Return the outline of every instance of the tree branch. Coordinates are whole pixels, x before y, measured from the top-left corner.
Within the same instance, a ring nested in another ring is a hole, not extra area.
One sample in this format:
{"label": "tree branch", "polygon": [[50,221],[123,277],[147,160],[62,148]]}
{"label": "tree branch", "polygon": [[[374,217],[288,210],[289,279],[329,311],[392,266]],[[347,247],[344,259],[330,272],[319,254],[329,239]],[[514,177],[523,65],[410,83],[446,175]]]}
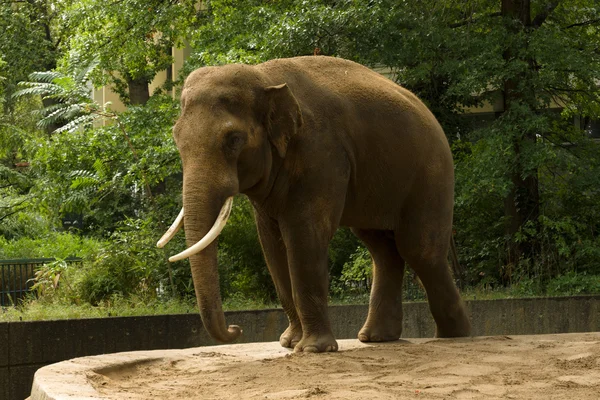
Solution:
{"label": "tree branch", "polygon": [[477,22],[482,19],[486,18],[490,18],[502,16],[502,12],[493,12],[495,13],[490,13],[478,18],[471,18],[455,23],[449,25],[450,28],[455,28],[467,25],[473,23]]}
{"label": "tree branch", "polygon": [[23,207],[19,208],[19,206],[28,200],[30,199],[26,198],[20,202],[19,203],[8,206],[0,207],[1,208],[17,208],[10,212],[1,216],[0,217],[0,221],[1,221],[10,216],[26,208],[27,207]]}
{"label": "tree branch", "polygon": [[532,27],[537,28],[539,28],[559,4],[560,0],[556,1],[554,1],[548,4],[547,5],[543,11],[542,11],[536,16],[535,17],[532,22]]}
{"label": "tree branch", "polygon": [[568,29],[575,27],[585,26],[594,24],[600,22],[600,18],[596,19],[594,19],[578,23],[572,24],[562,28],[563,30]]}
{"label": "tree branch", "polygon": [[548,86],[548,89],[561,92],[566,92],[581,93],[585,94],[590,95],[593,93],[597,93],[599,90],[578,89],[572,88],[564,88],[552,86]]}
{"label": "tree branch", "polygon": [[21,210],[19,209],[17,210],[16,210],[10,213],[0,216],[0,221],[4,220],[4,219],[9,217],[10,216],[15,214]]}

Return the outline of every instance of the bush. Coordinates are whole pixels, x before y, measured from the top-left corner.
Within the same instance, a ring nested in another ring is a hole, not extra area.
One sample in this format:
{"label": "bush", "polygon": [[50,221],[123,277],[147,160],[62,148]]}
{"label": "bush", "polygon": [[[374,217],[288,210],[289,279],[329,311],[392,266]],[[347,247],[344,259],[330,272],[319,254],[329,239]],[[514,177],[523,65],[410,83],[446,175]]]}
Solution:
{"label": "bush", "polygon": [[549,281],[546,292],[550,296],[582,295],[585,294],[596,294],[600,293],[600,275],[587,275],[584,273],[579,274],[573,271],[569,271],[569,272]]}
{"label": "bush", "polygon": [[50,232],[40,237],[36,238],[23,237],[16,240],[9,241],[0,235],[0,258],[7,259],[30,258],[55,258],[62,259],[70,257],[78,257],[86,259],[94,259],[97,255],[104,242],[91,238],[82,237],[73,233],[65,232]]}
{"label": "bush", "polygon": [[254,220],[252,207],[248,199],[244,196],[236,196],[232,212],[227,224],[219,238],[219,250],[218,257],[221,291],[222,296],[225,300],[232,296],[263,301],[271,302],[276,300],[276,292],[262,253]]}
{"label": "bush", "polygon": [[98,261],[87,266],[81,271],[77,286],[78,297],[84,301],[93,305],[97,305],[115,295],[126,296],[133,294],[139,283],[138,278],[131,268],[131,258],[120,252],[115,255],[101,257]]}
{"label": "bush", "polygon": [[331,283],[332,285],[336,285],[341,278],[345,265],[350,261],[352,257],[362,245],[358,238],[347,228],[341,227],[335,234],[330,243],[329,250],[329,272]]}
{"label": "bush", "polygon": [[348,260],[344,263],[341,274],[332,285],[332,291],[334,296],[342,298],[348,295],[352,296],[361,295],[369,295],[372,281],[372,259],[370,254],[366,248],[362,246],[358,246],[350,256]]}
{"label": "bush", "polygon": [[27,212],[22,211],[3,219],[0,225],[0,237],[10,241],[14,241],[24,237],[33,238],[37,238],[45,236],[52,232],[53,228],[51,221],[46,217],[39,213],[31,211]]}
{"label": "bush", "polygon": [[162,294],[160,290],[167,281],[167,264],[162,250],[155,247],[157,235],[151,218],[144,219],[128,219],[121,224],[116,232],[112,234],[107,244],[100,249],[97,259],[92,263],[87,264],[78,278],[77,289],[82,299],[95,305],[115,295],[126,296],[133,294],[154,298],[158,295]]}

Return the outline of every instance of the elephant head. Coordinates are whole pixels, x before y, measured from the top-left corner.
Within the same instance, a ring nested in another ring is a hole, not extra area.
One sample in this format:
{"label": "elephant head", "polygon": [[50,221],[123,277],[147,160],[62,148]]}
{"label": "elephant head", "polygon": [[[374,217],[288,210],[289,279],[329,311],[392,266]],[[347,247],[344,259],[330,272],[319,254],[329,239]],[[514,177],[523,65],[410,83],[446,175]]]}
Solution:
{"label": "elephant head", "polygon": [[175,261],[189,257],[194,285],[201,316],[205,327],[212,337],[221,342],[231,342],[241,335],[240,327],[233,325],[226,327],[219,288],[216,238],[224,227],[230,212],[233,196],[242,192],[258,200],[268,197],[274,178],[274,170],[286,156],[289,142],[303,123],[298,103],[288,86],[281,82],[271,82],[267,75],[250,66],[240,65],[229,65],[220,67],[206,67],[195,71],[186,79],[181,96],[181,114],[173,129],[173,135],[181,157],[183,169],[183,208],[174,223],[157,244],[162,248],[183,225],[188,249],[168,260]]}

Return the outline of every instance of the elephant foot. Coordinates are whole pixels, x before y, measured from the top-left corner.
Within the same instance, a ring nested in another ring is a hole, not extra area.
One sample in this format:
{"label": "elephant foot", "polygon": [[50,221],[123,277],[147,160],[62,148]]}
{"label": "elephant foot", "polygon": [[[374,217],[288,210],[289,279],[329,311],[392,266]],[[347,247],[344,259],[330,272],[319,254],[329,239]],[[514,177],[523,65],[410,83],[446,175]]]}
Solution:
{"label": "elephant foot", "polygon": [[459,305],[451,312],[447,312],[444,319],[440,321],[436,321],[436,329],[435,338],[467,337],[471,335],[471,324],[463,305]]}
{"label": "elephant foot", "polygon": [[375,327],[375,328],[364,327],[359,331],[358,338],[361,342],[377,342],[396,341],[401,337],[402,329],[401,327],[397,328],[393,328],[383,329]]}
{"label": "elephant foot", "polygon": [[280,337],[280,345],[285,348],[294,348],[301,341],[302,337],[302,328],[299,326],[293,326],[291,323],[288,327]]}
{"label": "elephant foot", "polygon": [[323,335],[314,335],[303,337],[300,341],[294,348],[294,352],[310,352],[314,353],[327,352],[334,352],[338,350],[338,344],[333,335],[330,333]]}
{"label": "elephant foot", "polygon": [[471,336],[471,325],[468,319],[447,326],[436,326],[436,330],[435,337],[438,338],[467,337]]}

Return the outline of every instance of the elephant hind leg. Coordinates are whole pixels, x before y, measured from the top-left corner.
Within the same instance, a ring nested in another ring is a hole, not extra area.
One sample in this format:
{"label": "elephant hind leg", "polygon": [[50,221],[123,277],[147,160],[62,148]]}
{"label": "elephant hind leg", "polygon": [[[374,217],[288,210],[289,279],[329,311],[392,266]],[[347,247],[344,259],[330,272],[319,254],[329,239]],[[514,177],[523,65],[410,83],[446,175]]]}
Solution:
{"label": "elephant hind leg", "polygon": [[352,229],[353,233],[365,244],[373,258],[373,282],[370,297],[368,317],[358,336],[359,340],[363,342],[377,342],[398,340],[402,332],[402,286],[405,262],[398,253],[392,231]]}
{"label": "elephant hind leg", "polygon": [[432,225],[419,225],[420,229],[413,225],[413,229],[407,229],[400,232],[396,231],[398,250],[418,276],[426,291],[430,310],[436,323],[436,337],[460,337],[469,336],[471,331],[471,325],[463,302],[453,279],[447,260],[447,256],[450,240],[450,231],[442,229],[436,230],[428,230],[423,228]]}

